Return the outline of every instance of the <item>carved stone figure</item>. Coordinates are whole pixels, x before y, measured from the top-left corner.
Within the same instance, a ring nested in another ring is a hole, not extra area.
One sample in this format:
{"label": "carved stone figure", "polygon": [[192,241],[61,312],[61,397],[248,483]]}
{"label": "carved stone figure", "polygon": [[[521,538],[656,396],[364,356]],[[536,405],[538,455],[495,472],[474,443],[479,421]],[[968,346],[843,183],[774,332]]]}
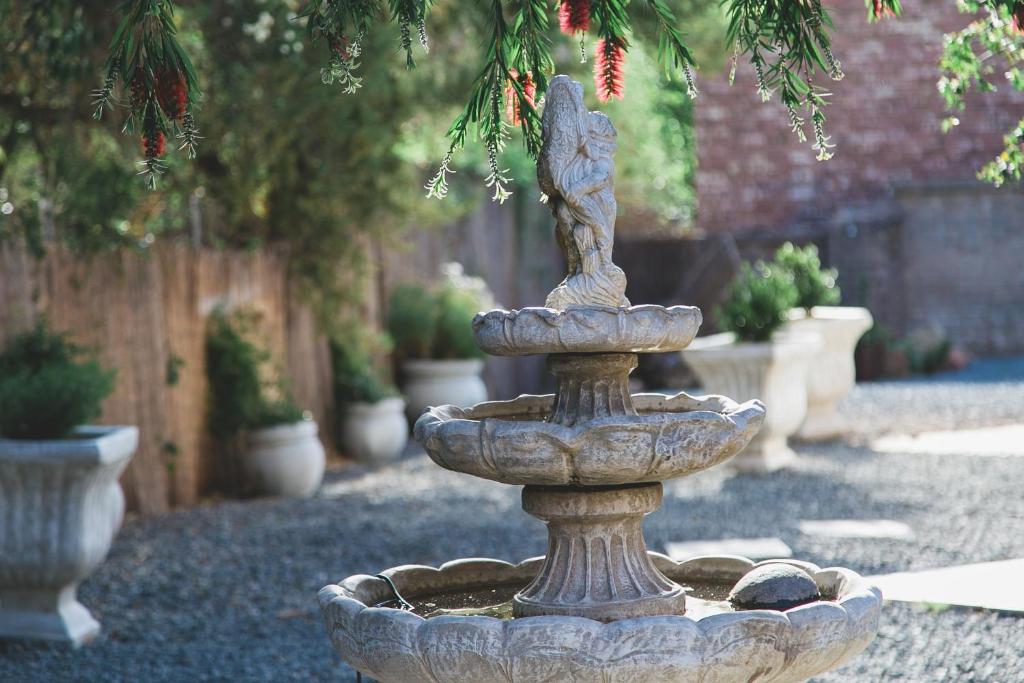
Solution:
{"label": "carved stone figure", "polygon": [[584,106],[582,86],[565,76],[556,76],[550,83],[542,118],[544,143],[538,163],[538,180],[556,220],[556,237],[568,267],[567,277],[546,297],[546,307],[561,310],[576,305],[630,306],[625,296],[626,280],[625,273],[612,262],[616,205],[614,194],[614,154],[616,147],[616,132],[609,118],[600,112],[588,112]]}

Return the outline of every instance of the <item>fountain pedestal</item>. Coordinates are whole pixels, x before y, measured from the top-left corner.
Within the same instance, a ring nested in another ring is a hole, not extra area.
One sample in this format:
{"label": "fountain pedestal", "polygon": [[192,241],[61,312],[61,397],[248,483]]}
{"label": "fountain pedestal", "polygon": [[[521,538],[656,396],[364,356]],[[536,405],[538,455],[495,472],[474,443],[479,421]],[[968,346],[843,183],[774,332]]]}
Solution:
{"label": "fountain pedestal", "polygon": [[685,594],[681,586],[665,577],[651,562],[646,549],[642,531],[642,518],[661,506],[662,484],[655,483],[611,487],[562,487],[526,486],[523,491],[523,509],[529,514],[546,522],[549,536],[548,551],[538,576],[514,597],[513,608],[515,617],[551,615],[584,617],[606,622],[626,618],[684,613]]}

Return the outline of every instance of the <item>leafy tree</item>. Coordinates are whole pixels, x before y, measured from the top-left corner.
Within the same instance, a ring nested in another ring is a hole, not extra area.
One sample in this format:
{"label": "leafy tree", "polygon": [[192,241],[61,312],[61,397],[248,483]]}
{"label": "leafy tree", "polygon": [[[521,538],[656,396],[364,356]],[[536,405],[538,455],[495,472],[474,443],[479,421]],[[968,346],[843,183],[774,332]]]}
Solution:
{"label": "leafy tree", "polygon": [[[972,88],[984,93],[996,90],[999,75],[1014,89],[1024,92],[1024,3],[1020,0],[958,0],[957,6],[960,11],[975,17],[964,29],[946,34],[941,65],[943,73],[938,85],[948,108],[954,112],[965,110],[965,97]],[[1024,169],[1024,118],[1004,137],[1005,149],[979,171],[979,178],[999,185],[1008,180],[1021,180]],[[943,122],[943,128],[947,131],[960,122],[954,114]]]}

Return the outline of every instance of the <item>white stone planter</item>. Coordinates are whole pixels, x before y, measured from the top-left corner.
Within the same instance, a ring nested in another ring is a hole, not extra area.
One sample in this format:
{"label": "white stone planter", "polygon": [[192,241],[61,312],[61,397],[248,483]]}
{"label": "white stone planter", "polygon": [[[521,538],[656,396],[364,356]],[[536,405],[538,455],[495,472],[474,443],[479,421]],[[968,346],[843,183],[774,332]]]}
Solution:
{"label": "white stone planter", "polygon": [[819,350],[812,358],[808,375],[807,394],[808,406],[806,419],[797,432],[798,437],[808,440],[820,440],[833,438],[842,434],[848,429],[846,423],[837,410],[837,404],[855,385],[854,351],[858,340],[871,327],[873,320],[868,309],[857,307],[814,307],[809,317],[804,309],[793,309],[790,313],[790,320],[784,329],[789,332],[817,334],[823,342]]}
{"label": "white stone planter", "polygon": [[807,408],[806,376],[811,358],[820,346],[820,339],[807,335],[778,335],[773,341],[760,343],[736,342],[733,333],[723,333],[696,339],[683,353],[683,357],[698,376],[705,390],[711,393],[727,395],[739,401],[758,399],[765,404],[767,412],[760,431],[730,464],[740,471],[759,473],[771,471],[785,466],[795,456],[787,442],[803,422]]}
{"label": "white stone planter", "polygon": [[487,389],[480,376],[483,369],[483,361],[479,359],[460,359],[458,360],[408,360],[403,363],[405,382],[403,389],[407,405],[407,415],[414,421],[429,408],[443,405],[470,406],[487,400]]}
{"label": "white stone planter", "polygon": [[404,449],[408,441],[409,429],[405,414],[405,402],[399,397],[384,399],[375,403],[352,403],[347,406],[341,424],[341,435],[345,452],[364,463],[376,465],[389,463],[397,459]]}
{"label": "white stone planter", "polygon": [[309,420],[250,431],[247,436],[247,449],[242,459],[246,476],[262,494],[302,498],[311,497],[320,486],[325,468],[325,451],[317,436],[318,430],[316,421]]}
{"label": "white stone planter", "polygon": [[138,430],[134,427],[81,427],[70,438],[50,441],[0,440],[0,637],[65,641],[77,646],[94,638],[99,633],[100,625],[76,598],[77,587],[106,557],[112,540],[123,519],[124,497],[117,480],[138,446]]}

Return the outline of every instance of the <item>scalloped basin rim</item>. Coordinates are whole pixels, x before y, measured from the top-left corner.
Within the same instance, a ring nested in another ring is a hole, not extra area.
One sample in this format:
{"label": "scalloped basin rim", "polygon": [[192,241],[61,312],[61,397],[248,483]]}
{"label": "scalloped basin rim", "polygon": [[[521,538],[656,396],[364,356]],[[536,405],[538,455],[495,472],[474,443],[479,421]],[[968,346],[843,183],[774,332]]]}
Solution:
{"label": "scalloped basin rim", "polygon": [[[443,422],[454,420],[477,421],[487,419],[518,421],[536,417],[538,422],[543,421],[552,407],[555,398],[553,394],[525,394],[513,399],[483,402],[469,407],[446,405],[429,408],[417,423],[429,414]],[[683,392],[672,395],[659,393],[640,393],[631,395],[634,406],[642,418],[645,413],[707,413],[727,415],[739,412],[754,404],[761,405],[759,400],[747,401],[741,404],[725,396],[715,395],[693,396]],[[635,420],[635,417],[621,417],[599,418],[615,421]]]}
{"label": "scalloped basin rim", "polygon": [[[738,615],[781,615],[814,608],[823,604],[842,606],[852,600],[868,597],[881,601],[881,592],[852,570],[840,567],[821,568],[811,563],[788,559],[768,560],[756,563],[747,558],[735,555],[703,556],[677,562],[659,552],[647,551],[657,568],[670,578],[685,586],[689,582],[735,583],[751,569],[768,563],[786,563],[806,571],[818,586],[821,593],[830,597],[783,611],[766,609],[746,610],[714,615],[695,620],[685,614],[620,620],[609,624],[581,617],[522,617],[514,621],[541,619],[571,620],[603,625],[625,624],[653,619],[684,619],[696,623],[714,619],[734,619]],[[403,565],[385,570],[379,574],[389,577],[406,599],[435,593],[503,585],[532,578],[543,563],[543,555],[526,559],[516,564],[490,558],[465,558],[449,561],[436,568],[424,565]],[[396,608],[375,606],[394,597],[390,588],[379,576],[353,575],[338,583],[322,588],[318,598],[323,609],[336,597],[342,596],[363,604],[368,609],[381,610],[427,621],[424,617]],[[487,616],[452,616],[431,618],[472,619],[503,623],[500,619]]]}
{"label": "scalloped basin rim", "polygon": [[[580,617],[541,616],[504,620],[489,616],[447,615],[427,618],[394,608],[366,606],[392,597],[385,580],[360,574],[321,589],[318,599],[333,646],[351,666],[385,683],[412,683],[463,680],[478,683],[547,683],[565,680],[601,680],[640,683],[689,683],[700,680],[734,683],[762,680],[773,683],[798,683],[840,665],[863,650],[877,634],[882,601],[880,592],[851,570],[788,561],[808,572],[826,594],[835,595],[836,601],[817,601],[785,611],[757,610],[712,614],[696,619],[686,616],[650,616],[604,623]],[[411,565],[384,571],[403,594],[414,597],[417,590],[442,592],[472,586],[490,586],[527,577],[539,567],[539,557],[515,565],[495,559],[465,559],[446,563],[439,568]],[[742,557],[724,556],[696,558],[677,563],[658,553],[650,553],[653,562],[669,577],[685,583],[687,575],[723,581],[737,579],[755,564]]]}

